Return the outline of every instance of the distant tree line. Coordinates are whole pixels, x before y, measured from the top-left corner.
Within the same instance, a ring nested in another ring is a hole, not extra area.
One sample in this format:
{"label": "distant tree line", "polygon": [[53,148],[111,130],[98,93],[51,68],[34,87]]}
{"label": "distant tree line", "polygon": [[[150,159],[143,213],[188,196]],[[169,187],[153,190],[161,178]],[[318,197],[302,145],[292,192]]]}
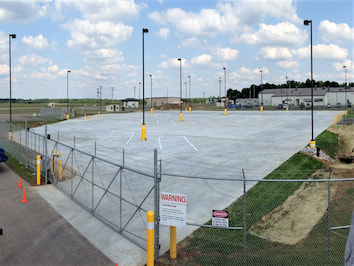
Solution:
{"label": "distant tree line", "polygon": [[[287,84],[286,83],[275,85],[277,84],[264,83],[262,86],[261,84],[257,85],[253,84],[248,88],[244,88],[240,91],[236,89],[229,88],[227,92],[227,98],[234,100],[238,98],[257,98],[259,93],[263,86],[263,90],[272,89],[280,89],[289,87],[294,88],[298,87],[299,88],[311,88],[311,80],[307,79],[305,82],[301,82],[293,80],[289,80]],[[322,87],[345,87],[345,83],[340,84],[334,81],[317,81],[313,80],[313,86]],[[354,83],[352,82],[347,85],[350,87],[354,87]]]}

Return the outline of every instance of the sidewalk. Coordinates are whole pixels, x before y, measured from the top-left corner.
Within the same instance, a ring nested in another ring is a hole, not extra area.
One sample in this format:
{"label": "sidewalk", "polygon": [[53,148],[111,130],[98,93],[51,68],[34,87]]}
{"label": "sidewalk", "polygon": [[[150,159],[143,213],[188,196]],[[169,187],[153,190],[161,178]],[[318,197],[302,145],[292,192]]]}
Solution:
{"label": "sidewalk", "polygon": [[[18,188],[20,178],[3,163],[0,163],[0,227],[2,227],[3,235],[0,235],[0,265],[116,265],[111,260],[102,253],[75,229],[49,204],[40,196],[36,190],[29,186],[26,182],[22,180],[22,189]],[[27,203],[22,203],[24,189],[26,194]]]}

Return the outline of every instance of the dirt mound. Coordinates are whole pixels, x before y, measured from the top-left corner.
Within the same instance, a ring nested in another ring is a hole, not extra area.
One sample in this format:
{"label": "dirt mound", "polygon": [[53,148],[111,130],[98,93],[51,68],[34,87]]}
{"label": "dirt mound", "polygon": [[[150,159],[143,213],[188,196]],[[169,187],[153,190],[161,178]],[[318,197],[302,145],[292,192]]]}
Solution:
{"label": "dirt mound", "polygon": [[[284,203],[266,215],[262,217],[260,221],[251,227],[250,233],[259,237],[275,242],[293,245],[306,238],[312,229],[326,213],[328,205],[328,186],[327,182],[305,182]],[[346,178],[354,178],[354,164],[343,164],[338,161],[330,161],[323,159],[324,165],[330,166],[332,170],[330,175],[329,170],[322,169],[315,172],[311,179],[326,179],[330,176],[331,179]],[[340,154],[347,156],[354,150],[354,125],[347,126],[332,126],[328,130],[339,135],[340,143]],[[338,190],[342,190],[344,185],[335,182],[331,184],[331,198],[333,198]]]}

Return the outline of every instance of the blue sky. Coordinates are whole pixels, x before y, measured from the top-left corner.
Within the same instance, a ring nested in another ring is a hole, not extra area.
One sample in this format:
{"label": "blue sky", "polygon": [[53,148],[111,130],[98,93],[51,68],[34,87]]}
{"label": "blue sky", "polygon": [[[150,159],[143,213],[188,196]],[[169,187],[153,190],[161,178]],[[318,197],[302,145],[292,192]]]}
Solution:
{"label": "blue sky", "polygon": [[146,1],[120,0],[40,0],[0,0],[0,98],[9,98],[9,33],[17,34],[16,39],[11,39],[12,59],[12,98],[67,98],[67,72],[69,68],[69,98],[97,98],[97,87],[102,86],[102,98],[111,99],[113,86],[113,99],[142,96],[142,42],[142,28],[149,28],[149,33],[144,34],[145,48],[145,97],[151,97],[151,74],[153,96],[180,96],[179,62],[176,58],[182,58],[182,93],[185,98],[186,85],[189,97],[189,80],[192,97],[219,96],[219,76],[224,89],[224,66],[226,70],[226,88],[241,89],[261,82],[261,69],[263,82],[279,84],[286,82],[286,77],[290,80],[304,81],[310,77],[310,27],[302,25],[305,18],[313,21],[314,80],[345,82],[344,64],[346,66],[348,82],[353,82],[354,27],[353,22],[354,5],[352,0],[327,1],[265,0],[206,1],[198,0],[150,0]]}

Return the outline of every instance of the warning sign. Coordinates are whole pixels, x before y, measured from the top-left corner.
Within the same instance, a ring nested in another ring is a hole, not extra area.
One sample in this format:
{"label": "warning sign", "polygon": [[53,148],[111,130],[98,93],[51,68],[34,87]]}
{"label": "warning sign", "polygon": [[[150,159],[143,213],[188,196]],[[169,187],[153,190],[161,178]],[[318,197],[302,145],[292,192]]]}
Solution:
{"label": "warning sign", "polygon": [[217,210],[213,210],[212,213],[212,224],[213,226],[222,227],[228,227],[229,225],[228,213],[227,211]]}
{"label": "warning sign", "polygon": [[186,202],[187,204],[186,196],[182,194],[178,194],[166,192],[160,192],[160,220],[161,224],[172,226],[181,227],[186,227]]}

